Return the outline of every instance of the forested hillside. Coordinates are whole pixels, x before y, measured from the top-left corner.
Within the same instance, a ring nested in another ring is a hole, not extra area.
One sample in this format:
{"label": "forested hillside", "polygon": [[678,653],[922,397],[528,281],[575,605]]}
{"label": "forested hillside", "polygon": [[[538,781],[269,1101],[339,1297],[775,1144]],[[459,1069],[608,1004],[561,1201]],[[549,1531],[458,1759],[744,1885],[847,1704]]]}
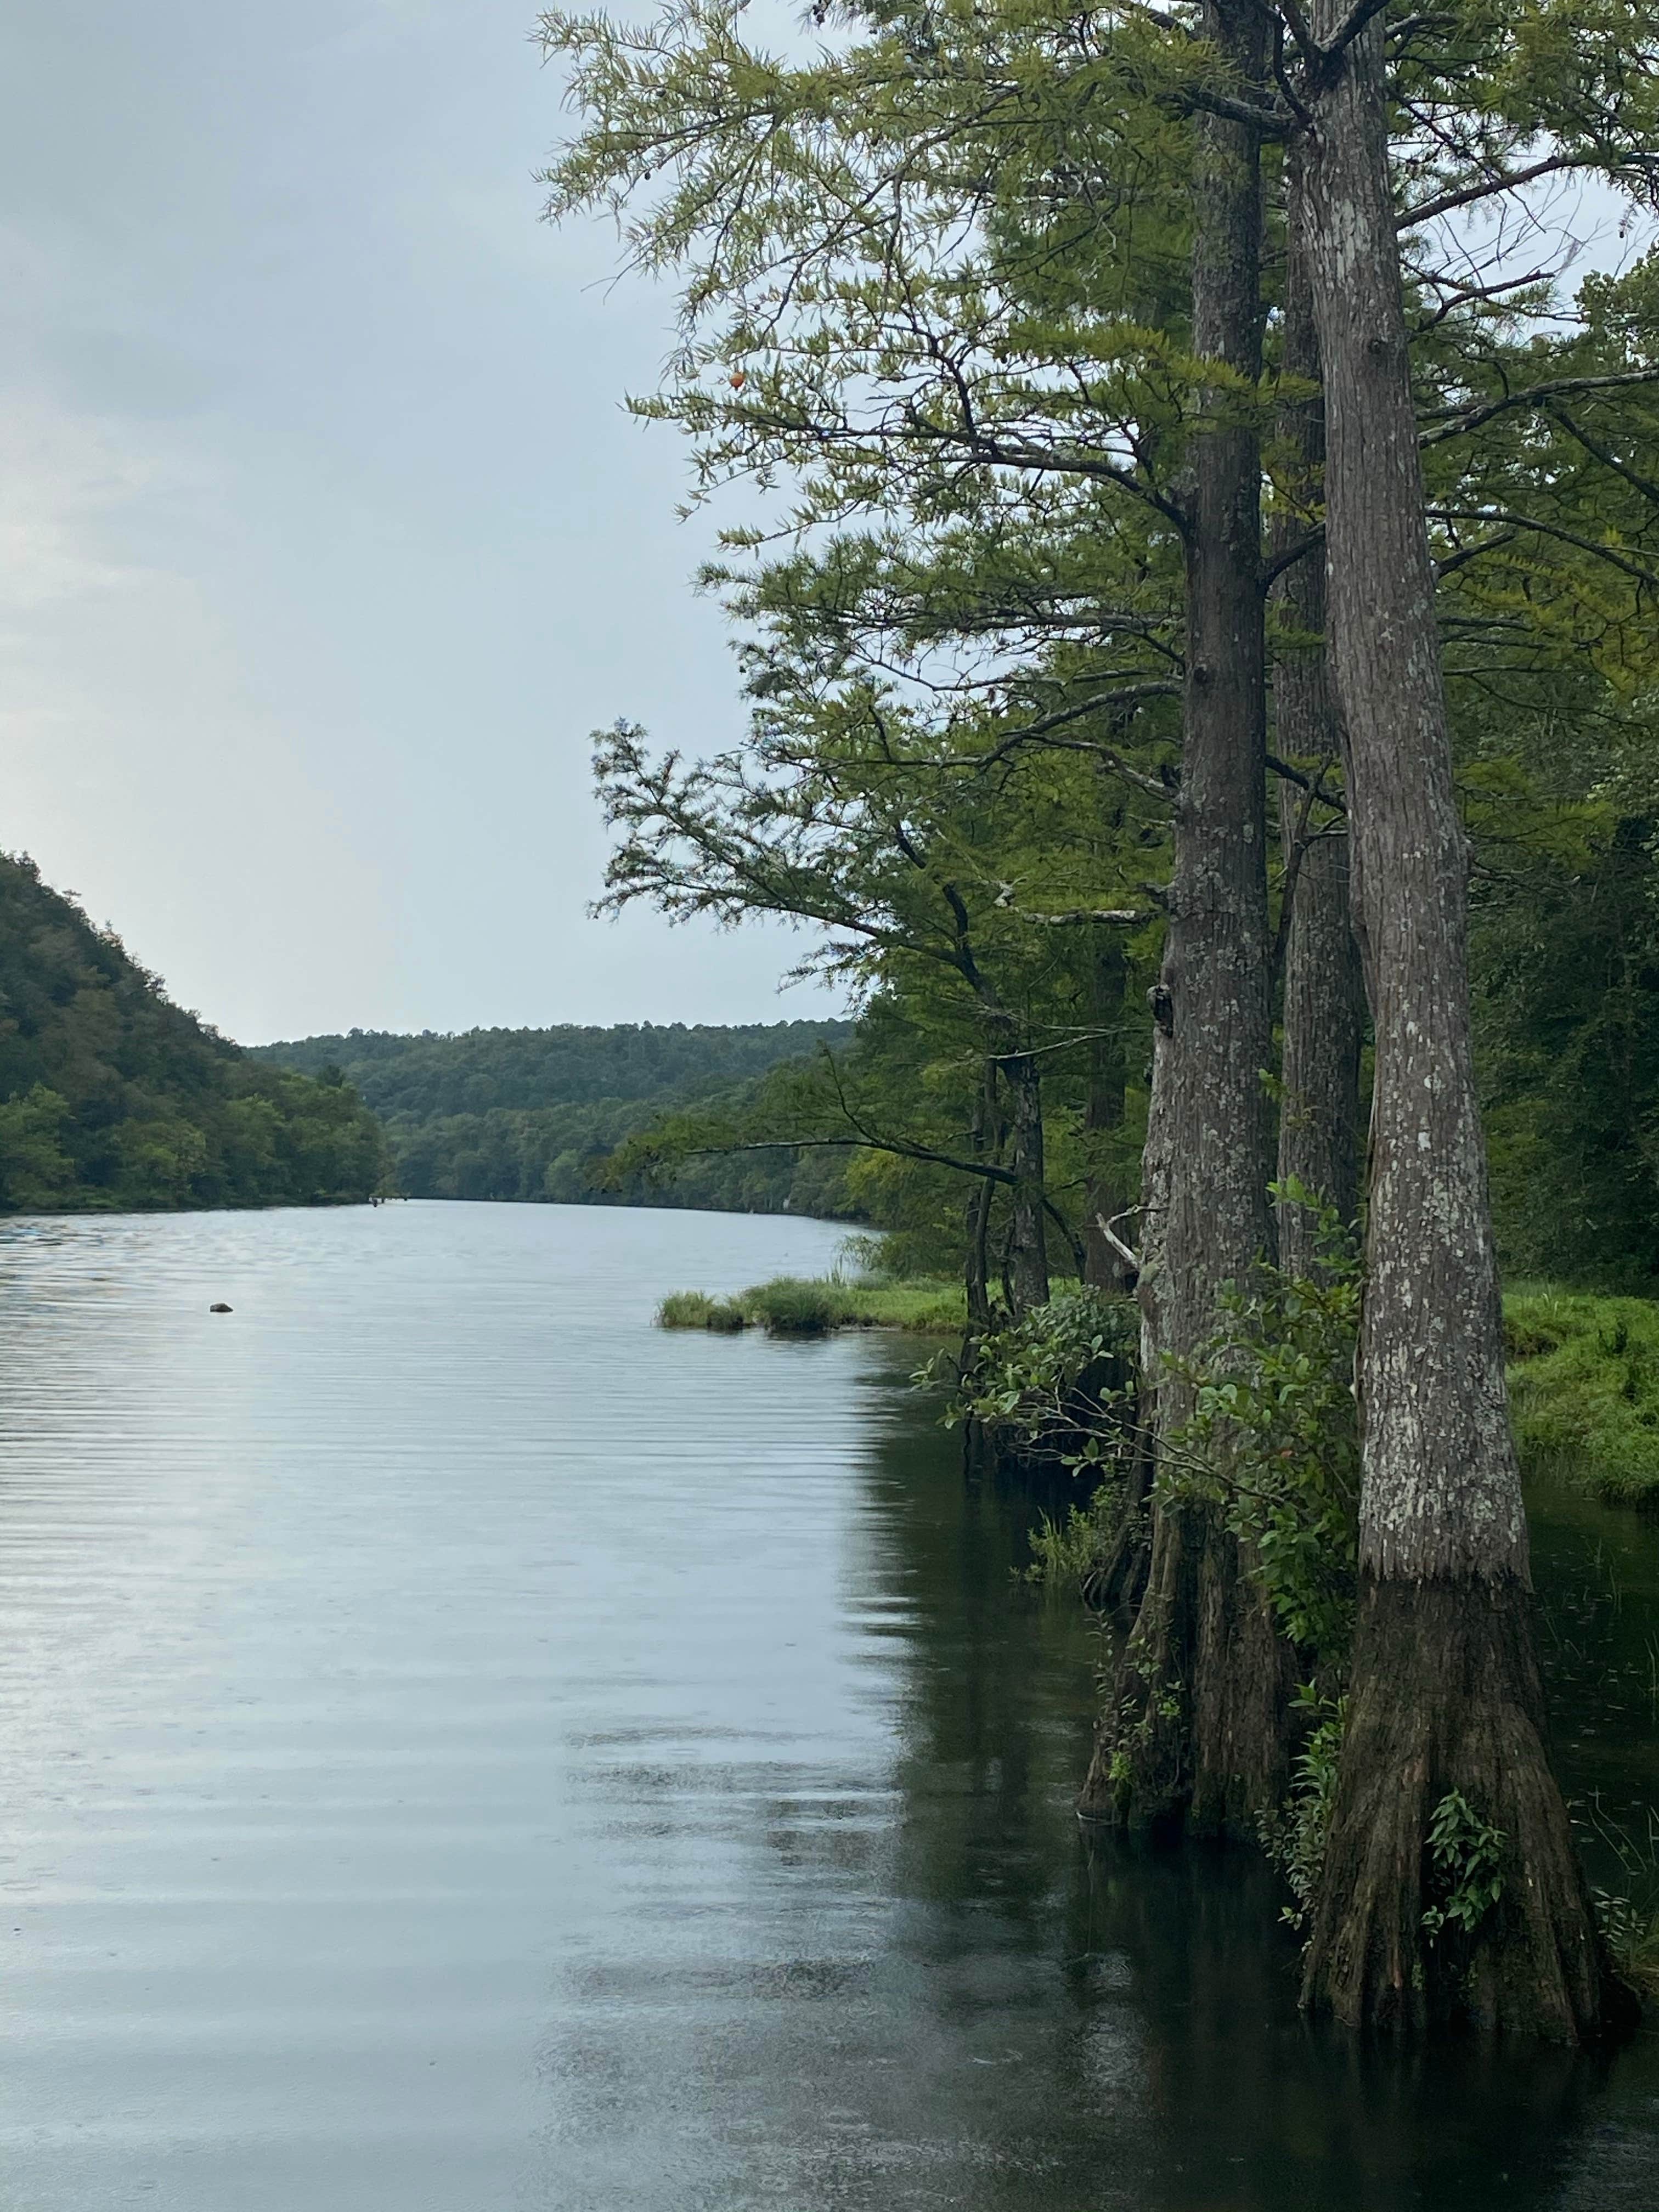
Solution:
{"label": "forested hillside", "polygon": [[167,998],[157,979],[134,962],[114,935],[94,927],[73,900],[46,887],[27,857],[0,857],[0,1209],[7,1212],[162,1209],[365,1200],[379,1188],[387,1162],[380,1127],[349,1086],[259,1064]]}
{"label": "forested hillside", "polygon": [[316,1076],[342,1076],[385,1121],[395,1159],[396,1187],[410,1197],[626,1203],[840,1215],[850,1211],[839,1153],[775,1150],[680,1160],[667,1177],[632,1170],[612,1188],[596,1188],[593,1172],[616,1146],[650,1125],[666,1109],[697,1103],[740,1112],[768,1070],[808,1057],[823,1042],[839,1049],[853,1035],[850,1023],[797,1022],[724,1027],[640,1024],[399,1035],[372,1031],[313,1037],[256,1048],[264,1060]]}

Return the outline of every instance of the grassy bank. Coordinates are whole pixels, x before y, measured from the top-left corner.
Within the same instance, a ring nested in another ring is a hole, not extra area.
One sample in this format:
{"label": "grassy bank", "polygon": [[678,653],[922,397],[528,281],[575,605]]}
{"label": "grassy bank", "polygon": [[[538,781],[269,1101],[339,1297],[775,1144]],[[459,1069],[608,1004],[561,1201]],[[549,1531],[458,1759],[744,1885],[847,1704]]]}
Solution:
{"label": "grassy bank", "polygon": [[782,1277],[753,1286],[730,1298],[715,1298],[699,1291],[676,1293],[663,1300],[656,1319],[664,1328],[731,1333],[757,1326],[775,1335],[819,1335],[846,1328],[884,1328],[923,1334],[961,1333],[965,1325],[965,1301],[961,1285],[939,1280],[889,1282]]}
{"label": "grassy bank", "polygon": [[1512,1419],[1524,1464],[1577,1480],[1602,1501],[1659,1511],[1659,1304],[1640,1298],[1605,1297],[1523,1285],[1504,1300]]}

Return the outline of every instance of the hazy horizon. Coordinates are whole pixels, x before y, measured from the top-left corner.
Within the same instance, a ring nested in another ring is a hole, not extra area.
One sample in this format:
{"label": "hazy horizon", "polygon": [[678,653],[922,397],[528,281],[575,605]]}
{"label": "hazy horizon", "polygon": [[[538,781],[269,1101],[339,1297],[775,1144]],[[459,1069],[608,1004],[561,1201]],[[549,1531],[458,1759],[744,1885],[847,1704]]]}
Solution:
{"label": "hazy horizon", "polygon": [[623,392],[651,386],[669,342],[670,299],[636,284],[607,285],[617,250],[608,225],[550,230],[532,175],[566,126],[557,79],[540,66],[526,0],[301,0],[276,17],[165,0],[137,17],[70,0],[0,27],[8,128],[0,154],[6,272],[0,705],[10,768],[0,847],[27,853],[207,1021],[249,1043],[345,1030],[790,1019],[838,1011],[832,994],[775,984],[802,945],[789,934],[590,920],[606,842],[589,786],[588,732],[624,715],[695,750],[735,732],[742,714],[721,615],[689,587],[714,525],[673,520],[687,478],[678,440],[624,416]]}

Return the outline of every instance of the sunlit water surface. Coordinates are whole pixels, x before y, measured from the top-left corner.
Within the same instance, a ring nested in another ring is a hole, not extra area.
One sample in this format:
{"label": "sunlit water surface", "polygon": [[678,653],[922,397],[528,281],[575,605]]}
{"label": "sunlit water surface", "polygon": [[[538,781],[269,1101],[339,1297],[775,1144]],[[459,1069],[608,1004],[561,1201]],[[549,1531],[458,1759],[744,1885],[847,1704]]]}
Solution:
{"label": "sunlit water surface", "polygon": [[[1086,1754],[1093,1649],[1079,1611],[1017,1584],[1034,1502],[973,1482],[905,1382],[917,1348],[888,1337],[793,1345],[654,1331],[658,1295],[821,1266],[836,1233],[812,1224],[668,1212],[426,1205],[328,1213],[9,1223],[0,1237],[0,2205],[38,2212],[146,2204],[190,2212],[1243,2212],[1508,2207],[1651,2212],[1659,2203],[1659,2041],[1643,2039],[1613,2064],[1545,2053],[1382,2058],[1300,2024],[1272,1885],[1240,1857],[1085,1850],[1069,1806]],[[1563,1747],[1573,1790],[1628,1825],[1653,1796],[1659,1548],[1643,1526],[1559,1498],[1539,1509],[1552,1665],[1572,1699]]]}

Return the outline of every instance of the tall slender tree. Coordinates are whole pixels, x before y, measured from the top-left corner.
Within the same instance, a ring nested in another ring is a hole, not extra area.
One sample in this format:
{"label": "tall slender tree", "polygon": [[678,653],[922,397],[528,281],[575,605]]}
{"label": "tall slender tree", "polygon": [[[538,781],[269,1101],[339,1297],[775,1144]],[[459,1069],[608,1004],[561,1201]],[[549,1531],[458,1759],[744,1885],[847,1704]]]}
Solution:
{"label": "tall slender tree", "polygon": [[[1182,525],[1187,560],[1185,684],[1181,781],[1163,969],[1154,995],[1153,1076],[1140,1214],[1143,1371],[1153,1386],[1154,1454],[1191,1419],[1192,1392],[1183,1373],[1217,1328],[1224,1289],[1243,1284],[1270,1244],[1268,1118],[1263,1078],[1271,1060],[1259,398],[1264,314],[1260,258],[1263,224],[1261,132],[1252,122],[1207,113],[1194,125],[1192,348],[1212,379],[1192,439]],[[1144,1826],[1183,1817],[1200,1831],[1253,1830],[1282,1797],[1288,1768],[1288,1656],[1231,1537],[1210,1509],[1153,1482],[1147,1580],[1083,1793],[1084,1809]],[[1213,0],[1203,26],[1226,59],[1242,97],[1260,96],[1268,59],[1268,14],[1257,0]]]}
{"label": "tall slender tree", "polygon": [[1599,2026],[1604,1992],[1594,1923],[1546,1747],[1542,1692],[1532,1642],[1526,1523],[1505,1401],[1502,1331],[1472,1052],[1467,953],[1468,845],[1455,798],[1399,260],[1380,10],[1316,0],[1297,212],[1310,271],[1327,395],[1326,520],[1336,670],[1345,732],[1354,871],[1376,1033],[1365,1300],[1358,1376],[1362,1415],[1361,1593],[1347,1732],[1306,1970],[1307,2000],[1348,2019],[1392,2026],[1464,2008],[1494,2026],[1575,2039]]}

